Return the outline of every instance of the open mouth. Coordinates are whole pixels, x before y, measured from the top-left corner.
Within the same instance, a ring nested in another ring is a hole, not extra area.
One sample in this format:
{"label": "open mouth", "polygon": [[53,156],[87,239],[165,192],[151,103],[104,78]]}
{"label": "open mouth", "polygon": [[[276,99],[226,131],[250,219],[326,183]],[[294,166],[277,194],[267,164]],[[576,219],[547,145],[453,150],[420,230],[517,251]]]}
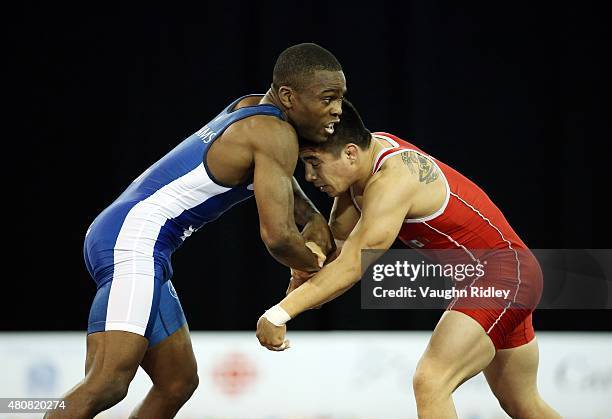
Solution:
{"label": "open mouth", "polygon": [[334,127],[335,123],[331,123],[326,126],[325,125],[325,130],[328,135],[332,135],[334,132]]}

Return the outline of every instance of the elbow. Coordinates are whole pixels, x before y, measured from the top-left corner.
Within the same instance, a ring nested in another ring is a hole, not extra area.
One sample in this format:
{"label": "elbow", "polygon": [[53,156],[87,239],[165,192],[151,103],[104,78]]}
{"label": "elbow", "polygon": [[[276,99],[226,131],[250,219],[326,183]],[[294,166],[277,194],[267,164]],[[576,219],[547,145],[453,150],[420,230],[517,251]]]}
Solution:
{"label": "elbow", "polygon": [[277,228],[266,228],[262,227],[260,230],[260,234],[263,241],[270,253],[274,255],[281,255],[285,254],[290,246],[290,236],[289,229]]}

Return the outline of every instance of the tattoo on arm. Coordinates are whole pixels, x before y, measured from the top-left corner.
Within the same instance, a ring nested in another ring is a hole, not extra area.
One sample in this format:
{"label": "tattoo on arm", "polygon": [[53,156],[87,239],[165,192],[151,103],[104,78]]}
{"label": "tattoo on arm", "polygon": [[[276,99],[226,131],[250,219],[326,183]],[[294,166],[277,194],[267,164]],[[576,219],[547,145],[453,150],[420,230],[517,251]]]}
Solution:
{"label": "tattoo on arm", "polygon": [[418,172],[420,182],[430,183],[439,178],[439,171],[432,161],[413,151],[406,151],[401,154],[403,162],[408,167],[412,174],[416,174]]}

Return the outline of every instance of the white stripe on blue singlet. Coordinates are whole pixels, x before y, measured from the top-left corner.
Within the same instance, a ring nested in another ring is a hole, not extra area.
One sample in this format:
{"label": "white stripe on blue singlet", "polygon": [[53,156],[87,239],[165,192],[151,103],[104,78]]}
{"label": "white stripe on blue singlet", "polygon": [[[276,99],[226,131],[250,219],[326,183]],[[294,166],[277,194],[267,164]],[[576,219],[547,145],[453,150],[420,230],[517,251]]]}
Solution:
{"label": "white stripe on blue singlet", "polygon": [[167,220],[176,218],[186,210],[196,207],[211,198],[232,189],[218,185],[211,180],[202,163],[196,168],[159,189],[150,196],[134,205],[124,219],[114,247],[114,269],[107,309],[105,330],[124,330],[144,335],[149,319],[154,290],[154,249],[161,230]]}

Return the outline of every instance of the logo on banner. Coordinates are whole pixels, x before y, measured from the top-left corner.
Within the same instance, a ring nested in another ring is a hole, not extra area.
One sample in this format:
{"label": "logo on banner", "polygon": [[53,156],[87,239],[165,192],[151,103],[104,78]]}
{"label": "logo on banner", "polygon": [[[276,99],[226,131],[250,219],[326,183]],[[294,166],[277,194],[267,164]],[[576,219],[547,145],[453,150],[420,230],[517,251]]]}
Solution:
{"label": "logo on banner", "polygon": [[237,352],[228,354],[220,360],[214,368],[212,373],[214,382],[225,395],[232,397],[240,396],[248,391],[255,381],[257,377],[257,370],[252,360],[244,354]]}

